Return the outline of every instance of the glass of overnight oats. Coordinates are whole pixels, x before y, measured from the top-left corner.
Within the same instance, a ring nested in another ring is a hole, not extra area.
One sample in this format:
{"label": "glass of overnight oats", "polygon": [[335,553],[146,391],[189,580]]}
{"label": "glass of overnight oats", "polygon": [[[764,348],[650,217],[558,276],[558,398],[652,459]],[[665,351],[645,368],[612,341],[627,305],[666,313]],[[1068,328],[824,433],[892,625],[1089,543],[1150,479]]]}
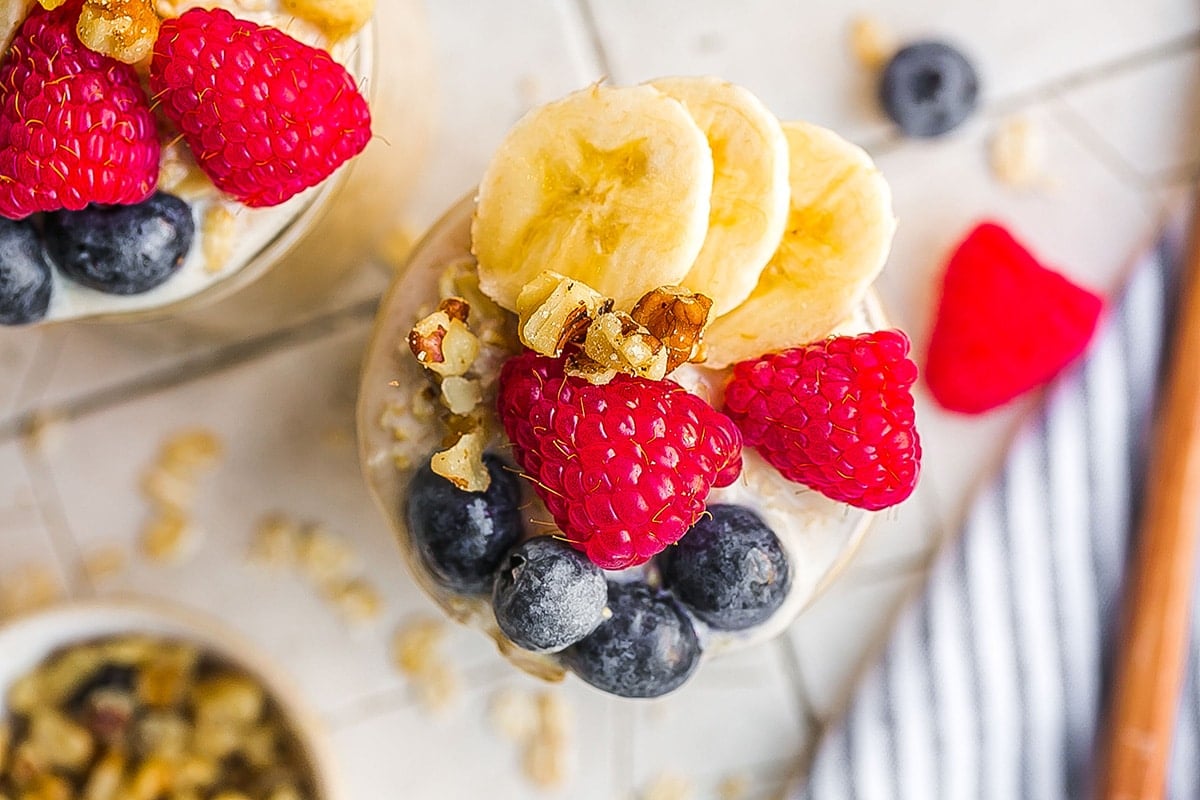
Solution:
{"label": "glass of overnight oats", "polygon": [[869,288],[888,256],[895,225],[888,185],[865,152],[818,125],[778,121],[750,91],[714,78],[685,76],[629,87],[593,86],[530,112],[504,139],[474,194],[449,211],[418,246],[381,306],[360,390],[359,437],[365,476],[420,585],[453,617],[488,633],[512,662],[548,680],[573,674],[605,692],[626,697],[662,696],[683,684],[705,658],[764,641],[782,631],[837,573],[863,536],[873,513],[904,501],[915,488],[921,460],[911,390],[917,374],[904,333],[886,328]]}
{"label": "glass of overnight oats", "polygon": [[311,308],[352,268],[366,263],[393,230],[426,148],[431,112],[431,59],[420,0],[14,0],[0,17],[0,325],[26,325],[85,319],[132,321],[169,317],[234,330]]}

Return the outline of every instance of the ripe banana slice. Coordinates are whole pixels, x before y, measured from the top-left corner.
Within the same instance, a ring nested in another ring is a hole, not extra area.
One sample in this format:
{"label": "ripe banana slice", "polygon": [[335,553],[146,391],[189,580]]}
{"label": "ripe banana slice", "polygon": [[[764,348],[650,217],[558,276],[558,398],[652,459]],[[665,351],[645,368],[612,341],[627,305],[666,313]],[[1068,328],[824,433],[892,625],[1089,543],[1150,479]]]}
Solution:
{"label": "ripe banana slice", "polygon": [[664,93],[681,101],[705,134],[713,153],[714,175],[708,233],[701,252],[682,283],[690,289],[713,298],[713,318],[732,310],[750,295],[766,265],[779,246],[787,222],[790,192],[788,143],[778,120],[757,97],[745,89],[714,77],[673,77],[654,80],[649,83]]}
{"label": "ripe banana slice", "polygon": [[681,103],[648,86],[621,88],[594,86],[534,110],[517,123],[499,147],[480,184],[472,229],[473,251],[479,262],[480,288],[502,306],[513,311],[522,286],[548,269],[586,283],[603,295],[614,298],[619,309],[628,310],[648,290],[682,281],[705,243],[713,178],[713,160],[706,138]]}
{"label": "ripe banana slice", "polygon": [[783,241],[748,299],[731,312],[717,319],[705,334],[707,366],[719,368],[744,359],[811,342],[827,334],[855,308],[887,259],[895,227],[889,186],[866,152],[826,129],[802,121],[783,123],[790,150],[791,207]]}

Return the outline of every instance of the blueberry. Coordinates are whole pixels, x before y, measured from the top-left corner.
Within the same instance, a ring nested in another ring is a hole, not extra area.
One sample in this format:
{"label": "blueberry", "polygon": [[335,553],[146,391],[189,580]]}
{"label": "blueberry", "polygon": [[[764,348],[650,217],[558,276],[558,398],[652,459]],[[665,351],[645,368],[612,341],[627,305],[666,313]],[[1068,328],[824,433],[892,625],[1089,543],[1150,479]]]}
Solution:
{"label": "blueberry", "polygon": [[52,292],[51,270],[37,233],[32,223],[26,220],[16,221],[0,218],[0,325],[18,325],[36,322],[44,317],[48,308]]}
{"label": "blueberry", "polygon": [[713,505],[708,507],[709,514],[691,528],[675,546],[667,549],[659,560],[664,585],[700,619],[716,629],[740,630],[762,623],[778,609],[786,597],[791,581],[789,562],[778,538],[756,513],[745,507],[734,505]]}
{"label": "blueberry", "polygon": [[494,575],[505,555],[521,536],[520,489],[517,475],[505,467],[502,461],[489,454],[484,457],[491,480],[489,488],[481,493],[463,491],[432,471],[428,463],[417,471],[410,484],[407,502],[407,519],[410,535],[425,566],[439,585],[459,593],[484,594],[491,590]]}
{"label": "blueberry", "polygon": [[881,101],[887,113],[906,135],[917,137],[936,137],[953,130],[970,116],[977,104],[979,84],[976,72],[964,55],[949,45],[939,42],[927,41],[913,44],[899,50],[885,68],[880,85]]}
{"label": "blueberry", "polygon": [[49,255],[63,274],[81,284],[108,294],[131,295],[144,293],[164,283],[181,267],[192,245],[195,229],[191,210],[187,203],[169,194],[158,193],[141,204],[125,206],[90,206],[80,211],[59,211],[46,216],[46,244]]}
{"label": "blueberry", "polygon": [[493,590],[493,607],[500,630],[519,647],[536,652],[556,652],[578,641],[593,631],[602,620],[607,601],[607,586],[603,571],[583,554],[564,542],[547,536],[527,540],[512,550],[497,574]]}
{"label": "blueberry", "polygon": [[608,586],[608,605],[611,615],[588,636],[562,653],[563,662],[584,681],[602,690],[619,696],[641,698],[661,696],[681,686],[699,665],[701,646],[690,621],[669,595],[653,590],[645,584],[610,582]]}

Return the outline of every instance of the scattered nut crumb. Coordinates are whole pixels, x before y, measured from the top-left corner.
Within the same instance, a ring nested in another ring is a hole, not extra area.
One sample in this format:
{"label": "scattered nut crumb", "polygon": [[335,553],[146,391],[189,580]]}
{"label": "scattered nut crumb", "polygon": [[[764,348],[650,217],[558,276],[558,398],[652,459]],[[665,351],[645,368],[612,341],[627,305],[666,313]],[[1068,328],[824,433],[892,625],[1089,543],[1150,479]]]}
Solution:
{"label": "scattered nut crumb", "polygon": [[419,320],[410,332],[408,339],[409,348],[420,364],[440,376],[463,375],[468,371],[478,355],[480,344],[478,338],[472,333],[465,320],[451,317],[447,311],[440,309]]}
{"label": "scattered nut crumb", "polygon": [[172,142],[163,145],[159,166],[158,188],[192,202],[201,198],[214,196],[218,193],[211,181],[197,165],[189,148],[183,142]]}
{"label": "scattered nut crumb", "polygon": [[664,343],[624,312],[612,311],[599,315],[589,328],[584,343],[584,353],[593,361],[601,366],[653,380],[659,380],[665,377],[670,354]]}
{"label": "scattered nut crumb", "polygon": [[420,703],[428,711],[435,713],[445,713],[458,703],[462,694],[461,681],[456,670],[440,650],[447,632],[447,625],[440,620],[428,619],[418,619],[398,629],[394,635],[392,651],[393,662],[399,671],[409,679]]}
{"label": "scattered nut crumb", "polygon": [[749,795],[751,784],[749,776],[740,773],[726,776],[719,783],[717,789],[719,800],[745,800]]}
{"label": "scattered nut crumb", "polygon": [[482,389],[479,380],[455,376],[444,378],[441,384],[442,403],[454,414],[461,415],[469,414],[482,400]]}
{"label": "scattered nut crumb", "polygon": [[81,42],[88,48],[128,64],[138,63],[150,55],[159,31],[160,20],[151,0],[86,0],[77,23],[77,33]]}
{"label": "scattered nut crumb", "polygon": [[864,14],[860,14],[851,20],[849,32],[850,46],[855,57],[863,67],[873,70],[881,69],[895,53],[897,49],[896,37],[883,24],[878,18]]}
{"label": "scattered nut crumb", "polygon": [[569,779],[568,763],[570,755],[567,740],[561,737],[537,735],[529,742],[525,749],[522,761],[523,772],[528,780],[539,789],[551,790],[562,788]]}
{"label": "scattered nut crumb", "polygon": [[436,453],[431,458],[430,466],[433,472],[449,480],[462,490],[472,492],[482,492],[487,490],[491,482],[491,478],[483,459],[486,436],[482,429],[462,434],[452,446]]}
{"label": "scattered nut crumb", "polygon": [[262,519],[256,528],[250,551],[251,559],[258,563],[274,567],[292,567],[298,563],[302,537],[301,527],[294,521],[280,514],[272,514]]}
{"label": "scattered nut crumb", "polygon": [[95,584],[114,578],[125,570],[127,563],[127,555],[125,550],[117,546],[109,546],[94,551],[86,555],[83,559],[81,567],[82,573],[90,583]]}
{"label": "scattered nut crumb", "polygon": [[1016,188],[1031,188],[1045,184],[1045,141],[1040,128],[1029,117],[1017,115],[1004,119],[993,134],[990,141],[990,163],[993,175],[1000,182]]}
{"label": "scattered nut crumb", "polygon": [[202,249],[205,262],[205,269],[210,275],[222,272],[228,265],[232,256],[237,236],[238,220],[233,210],[224,202],[214,202],[205,211],[202,223],[203,238]]}
{"label": "scattered nut crumb", "polygon": [[376,588],[365,580],[356,579],[330,588],[329,597],[331,601],[347,622],[358,624],[363,624],[377,620],[383,612],[383,602]]}
{"label": "scattered nut crumb", "polygon": [[196,429],[177,433],[167,440],[162,447],[159,462],[164,469],[185,476],[193,477],[199,472],[208,470],[215,466],[223,452],[223,447],[217,435],[210,430]]}
{"label": "scattered nut crumb", "polygon": [[198,537],[187,516],[179,508],[163,507],[147,524],[143,530],[141,540],[142,553],[150,560],[161,563],[179,562],[187,555]]}
{"label": "scattered nut crumb", "polygon": [[359,567],[357,556],[345,540],[320,526],[313,526],[304,532],[300,540],[299,553],[299,563],[302,570],[316,586],[323,588],[348,580]]}
{"label": "scattered nut crumb", "polygon": [[142,475],[141,484],[143,496],[157,505],[183,509],[189,509],[193,503],[197,486],[193,480],[168,471],[160,466],[156,466]]}
{"label": "scattered nut crumb", "polygon": [[695,790],[692,782],[679,774],[664,773],[649,784],[642,795],[642,800],[691,800],[695,795]]}
{"label": "scattered nut crumb", "polygon": [[54,603],[62,597],[63,588],[56,573],[49,567],[31,564],[18,569],[0,579],[0,619],[15,616],[43,608]]}
{"label": "scattered nut crumb", "polygon": [[514,743],[520,744],[533,736],[539,725],[539,712],[536,701],[529,693],[507,688],[498,691],[492,698],[489,708],[489,718],[493,728],[503,738]]}

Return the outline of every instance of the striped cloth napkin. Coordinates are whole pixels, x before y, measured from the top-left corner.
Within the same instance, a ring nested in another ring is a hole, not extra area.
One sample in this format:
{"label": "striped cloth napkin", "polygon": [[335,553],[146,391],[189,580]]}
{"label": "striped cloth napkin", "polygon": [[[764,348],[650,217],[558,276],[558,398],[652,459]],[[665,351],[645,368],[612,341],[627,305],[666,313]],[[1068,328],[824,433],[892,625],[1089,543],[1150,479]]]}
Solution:
{"label": "striped cloth napkin", "polygon": [[[1181,235],[1173,230],[1137,266],[1119,306],[1111,311],[1085,361],[1051,387],[1044,410],[1023,427],[996,481],[977,498],[960,538],[940,555],[922,599],[902,615],[880,663],[867,674],[843,722],[820,743],[807,782],[789,794],[793,800],[1068,800],[1089,797],[1094,771],[1094,748],[1113,640],[1129,537],[1133,531],[1164,342],[1176,287]],[[1200,660],[1194,654],[1189,668],[1172,762],[1170,797],[1176,800],[1200,799]]]}

